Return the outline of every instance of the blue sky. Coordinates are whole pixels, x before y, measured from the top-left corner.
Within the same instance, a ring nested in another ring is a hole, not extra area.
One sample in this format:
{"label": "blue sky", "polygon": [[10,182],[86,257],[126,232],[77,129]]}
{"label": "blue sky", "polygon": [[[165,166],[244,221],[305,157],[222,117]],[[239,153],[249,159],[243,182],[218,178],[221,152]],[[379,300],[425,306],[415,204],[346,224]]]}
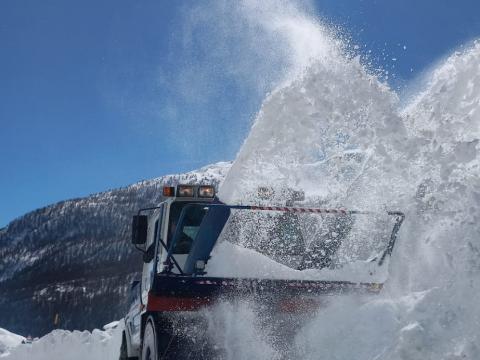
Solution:
{"label": "blue sky", "polygon": [[[222,1],[123,1],[5,0],[0,2],[0,226],[30,210],[64,199],[82,196],[169,173],[183,172],[217,161],[233,159],[248,132],[253,118],[265,94],[280,77],[284,65],[281,48],[263,52],[269,45],[269,39],[243,29],[242,24]],[[389,80],[392,86],[401,90],[433,63],[461,45],[480,36],[480,3],[476,0],[396,0],[318,0],[304,6],[307,12],[323,21],[340,26],[364,52],[371,50],[371,57],[376,65],[393,73]]]}

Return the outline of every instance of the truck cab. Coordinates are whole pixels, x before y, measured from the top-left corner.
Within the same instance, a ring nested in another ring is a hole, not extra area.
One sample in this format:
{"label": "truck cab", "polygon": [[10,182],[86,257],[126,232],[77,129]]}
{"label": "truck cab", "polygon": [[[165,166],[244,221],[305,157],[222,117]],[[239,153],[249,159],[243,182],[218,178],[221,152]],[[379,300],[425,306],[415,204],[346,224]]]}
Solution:
{"label": "truck cab", "polygon": [[[187,208],[190,204],[204,204],[219,203],[215,196],[215,187],[208,185],[178,185],[177,187],[165,186],[163,190],[163,201],[155,207],[142,209],[133,217],[132,232],[132,244],[143,253],[143,266],[141,280],[134,281],[131,285],[130,294],[130,307],[125,319],[125,329],[123,337],[121,358],[135,358],[140,356],[141,349],[142,333],[147,318],[149,295],[156,276],[166,274],[173,276],[181,274],[206,210],[199,206]],[[172,243],[175,236],[176,238],[175,244]]]}

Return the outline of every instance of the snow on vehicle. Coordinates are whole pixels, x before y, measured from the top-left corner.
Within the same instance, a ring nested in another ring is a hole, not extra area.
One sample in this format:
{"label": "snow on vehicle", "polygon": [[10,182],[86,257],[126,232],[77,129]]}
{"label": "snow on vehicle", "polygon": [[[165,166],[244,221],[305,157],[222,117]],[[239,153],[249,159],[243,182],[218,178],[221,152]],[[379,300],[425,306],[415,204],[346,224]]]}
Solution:
{"label": "snow on vehicle", "polygon": [[[351,292],[367,294],[380,292],[384,279],[380,281],[341,280],[349,268],[356,277],[360,265],[367,268],[368,275],[374,280],[377,269],[385,268],[392,251],[405,214],[398,212],[385,212],[391,223],[381,222],[394,228],[382,237],[368,235],[373,223],[363,223],[353,217],[375,215],[369,212],[291,206],[302,197],[299,192],[291,192],[285,206],[226,205],[215,198],[215,187],[203,185],[180,185],[176,187],[163,187],[165,200],[157,206],[140,210],[133,218],[132,244],[143,253],[143,270],[141,280],[132,283],[130,307],[125,320],[120,359],[137,358],[145,359],[188,358],[211,359],[219,349],[211,345],[200,316],[203,309],[222,301],[233,301],[237,299],[248,299],[262,305],[263,310],[272,313],[271,320],[279,314],[307,314],[319,307],[327,295],[345,294]],[[360,233],[367,234],[366,240],[359,241],[352,231],[356,224],[362,224]],[[350,253],[363,253],[363,260],[351,259]],[[268,189],[262,188],[260,192],[262,199],[268,198]],[[283,323],[285,328],[291,331],[294,326]],[[383,238],[383,248],[376,245]],[[315,217],[322,219],[320,226]]]}

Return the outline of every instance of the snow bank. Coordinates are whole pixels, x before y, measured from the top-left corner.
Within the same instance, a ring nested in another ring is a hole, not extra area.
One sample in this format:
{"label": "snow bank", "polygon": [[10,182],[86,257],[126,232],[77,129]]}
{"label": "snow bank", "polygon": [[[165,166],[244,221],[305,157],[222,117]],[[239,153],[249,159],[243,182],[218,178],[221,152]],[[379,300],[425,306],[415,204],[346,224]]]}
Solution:
{"label": "snow bank", "polygon": [[77,331],[55,330],[30,344],[21,344],[12,349],[5,359],[12,360],[50,360],[54,359],[77,360],[99,360],[118,359],[121,341],[122,321],[111,323],[105,326],[105,331],[96,329],[91,332],[87,331]]}
{"label": "snow bank", "polygon": [[[304,190],[308,199],[321,197],[323,202],[328,201],[329,205],[346,204],[365,171],[370,170],[375,143],[381,145],[387,150],[394,144],[401,146],[405,138],[405,130],[401,119],[395,112],[396,96],[389,89],[365,71],[357,59],[348,60],[340,51],[330,53],[331,61],[320,61],[312,65],[304,74],[287,85],[276,90],[265,99],[250,134],[247,138],[220,189],[219,197],[227,202],[246,202],[248,194],[255,193],[258,186],[287,187]],[[371,191],[385,190],[372,187]],[[385,133],[389,133],[389,139],[384,138]]]}
{"label": "snow bank", "polygon": [[8,355],[10,350],[19,345],[25,338],[22,336],[15,334],[12,333],[4,329],[0,328],[0,357],[6,356]]}
{"label": "snow bank", "polygon": [[413,292],[400,297],[392,296],[387,294],[363,304],[352,298],[339,299],[325,311],[321,312],[298,333],[295,342],[296,352],[299,357],[306,359],[333,358],[338,359],[351,359],[353,351],[356,359],[390,359],[394,360],[407,359],[480,359],[480,343],[478,315],[469,311],[477,307],[478,288],[469,290],[460,285],[449,288],[434,288],[421,292]]}

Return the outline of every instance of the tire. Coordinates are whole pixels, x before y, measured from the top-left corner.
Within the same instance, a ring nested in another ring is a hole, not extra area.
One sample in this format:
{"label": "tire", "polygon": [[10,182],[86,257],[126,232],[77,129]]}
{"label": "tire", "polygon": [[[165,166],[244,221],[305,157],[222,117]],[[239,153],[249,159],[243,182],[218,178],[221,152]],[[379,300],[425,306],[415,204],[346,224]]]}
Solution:
{"label": "tire", "polygon": [[[175,348],[171,346],[175,341],[176,337],[172,335],[172,330],[171,325],[168,321],[162,320],[155,320],[151,318],[147,321],[143,335],[141,355],[141,360],[181,360],[184,358],[179,358],[176,353]],[[186,358],[189,359],[190,355]]]}
{"label": "tire", "polygon": [[127,347],[125,334],[123,331],[122,336],[122,341],[121,345],[120,350],[119,360],[128,360]]}
{"label": "tire", "polygon": [[214,356],[217,351],[212,348],[208,343],[196,343],[191,340],[184,337],[180,337],[173,335],[173,330],[171,324],[167,321],[156,321],[150,318],[146,324],[143,336],[141,355],[141,360],[208,360],[214,358],[218,358],[218,356]]}
{"label": "tire", "polygon": [[158,346],[157,342],[157,338],[155,330],[155,326],[153,325],[152,321],[148,321],[145,328],[142,343],[141,360],[159,360],[159,355],[157,347]]}
{"label": "tire", "polygon": [[138,357],[128,357],[127,345],[125,332],[123,332],[122,337],[122,341],[121,345],[120,350],[119,360],[138,360]]}

